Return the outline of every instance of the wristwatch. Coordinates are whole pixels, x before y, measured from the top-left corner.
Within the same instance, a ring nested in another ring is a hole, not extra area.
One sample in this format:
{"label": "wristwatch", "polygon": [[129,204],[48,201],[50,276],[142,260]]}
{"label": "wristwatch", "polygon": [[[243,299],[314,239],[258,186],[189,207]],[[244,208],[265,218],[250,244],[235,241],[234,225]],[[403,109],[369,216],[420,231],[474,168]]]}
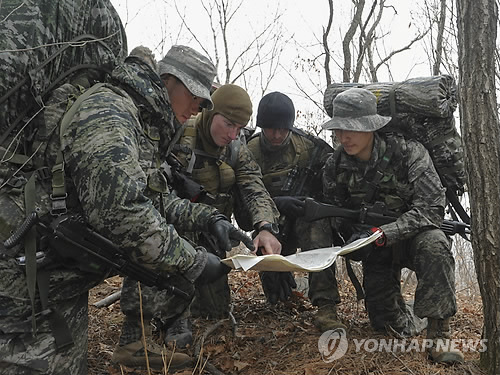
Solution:
{"label": "wristwatch", "polygon": [[266,223],[259,227],[257,230],[259,233],[264,230],[269,232],[275,236],[277,236],[279,233],[279,228],[278,224],[272,223]]}

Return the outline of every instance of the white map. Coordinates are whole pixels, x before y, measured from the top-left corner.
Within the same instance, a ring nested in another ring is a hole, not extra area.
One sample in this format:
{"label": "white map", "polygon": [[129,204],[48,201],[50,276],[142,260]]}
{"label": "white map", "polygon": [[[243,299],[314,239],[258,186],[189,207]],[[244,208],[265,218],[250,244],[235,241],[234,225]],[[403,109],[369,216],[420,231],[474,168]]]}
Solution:
{"label": "white map", "polygon": [[359,249],[374,241],[382,235],[382,231],[378,231],[369,237],[357,240],[349,244],[342,247],[337,246],[310,250],[305,252],[300,252],[289,256],[275,255],[266,255],[260,256],[239,254],[222,260],[223,263],[237,270],[278,271],[296,271],[319,272],[331,266],[335,261],[338,255],[344,255]]}

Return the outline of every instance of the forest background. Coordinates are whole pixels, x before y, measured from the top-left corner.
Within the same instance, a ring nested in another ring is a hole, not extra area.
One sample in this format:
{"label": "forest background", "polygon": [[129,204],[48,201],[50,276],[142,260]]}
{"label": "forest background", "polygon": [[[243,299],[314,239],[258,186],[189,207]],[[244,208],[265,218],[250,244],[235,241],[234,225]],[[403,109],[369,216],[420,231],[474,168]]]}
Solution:
{"label": "forest background", "polygon": [[154,51],[159,60],[173,44],[185,44],[207,54],[217,66],[219,83],[235,83],[247,89],[254,104],[254,118],[259,99],[270,91],[280,91],[290,96],[295,104],[297,114],[296,125],[328,140],[330,134],[321,130],[320,124],[328,118],[323,106],[323,94],[331,82],[399,82],[411,78],[443,74],[454,76],[458,85],[459,106],[456,114],[463,141],[468,182],[464,202],[471,212],[473,233],[482,233],[472,237],[471,243],[456,238],[454,249],[457,262],[457,290],[475,295],[480,294],[483,301],[484,326],[483,337],[489,339],[488,351],[481,355],[482,365],[492,374],[500,374],[500,252],[500,184],[498,180],[500,173],[498,110],[496,87],[499,57],[497,45],[498,5],[497,0],[425,0],[416,2],[380,0],[321,0],[269,2],[264,0],[154,0],[143,2],[124,0],[112,0],[126,27],[130,49],[138,45],[145,45]]}

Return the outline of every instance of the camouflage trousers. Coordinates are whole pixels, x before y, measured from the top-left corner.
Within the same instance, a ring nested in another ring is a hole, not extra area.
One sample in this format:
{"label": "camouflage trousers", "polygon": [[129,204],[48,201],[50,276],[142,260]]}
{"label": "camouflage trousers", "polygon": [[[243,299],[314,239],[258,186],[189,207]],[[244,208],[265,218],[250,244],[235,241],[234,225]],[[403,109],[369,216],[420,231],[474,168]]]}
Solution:
{"label": "camouflage trousers", "polygon": [[[333,243],[333,233],[330,219],[326,218],[311,222],[307,222],[297,218],[295,222],[294,229],[288,240],[283,244],[282,255],[289,255],[295,253],[298,247],[304,252],[306,251],[319,248],[330,247]],[[331,267],[319,272],[311,272],[308,277],[309,289],[308,296],[312,304],[317,306],[327,304],[336,304],[340,303],[340,298],[338,290],[338,286],[335,273],[336,269],[336,262]]]}
{"label": "camouflage trousers", "polygon": [[141,319],[141,306],[142,310],[144,324],[149,324],[153,318],[159,322],[166,328],[179,318],[183,318],[189,316],[189,308],[194,292],[194,286],[186,279],[179,275],[169,278],[169,284],[185,292],[191,297],[188,299],[175,295],[171,294],[165,290],[160,290],[155,287],[151,287],[141,284],[139,294],[139,289],[138,282],[128,277],[124,277],[120,302],[121,309],[126,318],[123,325],[120,340],[120,345],[124,345],[139,340],[142,334]]}
{"label": "camouflage trousers", "polygon": [[[451,251],[451,241],[440,229],[423,231],[410,240],[403,241],[392,247],[379,249],[372,249],[363,260],[363,284],[366,296],[365,303],[372,327],[377,330],[385,330],[387,324],[397,331],[411,336],[416,333],[413,326],[415,322],[413,313],[420,318],[426,318],[441,319],[453,316],[456,312],[454,261]],[[404,266],[416,272],[418,282],[415,293],[413,312],[405,303],[401,293],[401,270]]]}
{"label": "camouflage trousers", "polygon": [[[37,314],[36,323],[36,336],[32,332],[31,305],[28,295],[25,276],[13,259],[5,261],[0,259],[0,373],[4,375],[33,375],[40,374],[63,375],[87,375],[88,293],[85,286],[75,295],[73,286],[73,295],[49,303],[50,310]],[[65,331],[72,340],[72,344],[58,349],[54,331],[62,327],[61,321],[68,325],[69,330]],[[38,297],[35,301],[35,311],[42,312]],[[55,317],[53,311],[57,311],[59,316],[63,316],[61,320],[51,320]]]}

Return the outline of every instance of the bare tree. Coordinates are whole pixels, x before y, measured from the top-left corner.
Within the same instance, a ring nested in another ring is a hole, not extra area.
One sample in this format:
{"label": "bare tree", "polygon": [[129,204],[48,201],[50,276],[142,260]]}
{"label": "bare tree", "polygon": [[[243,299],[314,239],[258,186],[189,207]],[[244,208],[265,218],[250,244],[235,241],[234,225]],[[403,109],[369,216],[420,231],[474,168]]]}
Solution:
{"label": "bare tree", "polygon": [[464,139],[469,192],[471,201],[472,232],[476,234],[472,238],[475,263],[483,305],[484,324],[482,337],[487,340],[487,350],[481,354],[481,363],[489,374],[500,374],[500,291],[499,284],[500,264],[500,210],[500,191],[498,177],[500,173],[500,130],[498,120],[495,73],[495,59],[498,13],[497,0],[480,0],[472,2],[468,0],[457,0],[459,69],[460,75],[459,93],[461,108],[462,135]]}
{"label": "bare tree", "polygon": [[[230,0],[194,0],[199,2],[204,13],[211,32],[209,40],[202,39],[201,35],[197,34],[185,8],[181,9],[176,1],[174,5],[175,9],[182,22],[182,26],[199,47],[203,51],[213,59],[219,73],[215,81],[225,84],[237,82],[248,90],[250,88],[258,87],[261,95],[266,92],[270,83],[277,73],[280,59],[286,39],[281,22],[281,15],[278,5],[267,22],[257,29],[252,28],[250,20],[244,19],[239,13],[243,5],[243,0],[238,1]],[[238,32],[243,22],[253,31],[249,34]]]}
{"label": "bare tree", "polygon": [[443,38],[446,19],[446,0],[440,0],[440,8],[438,26],[438,32],[436,42],[435,56],[435,60],[432,71],[434,75],[439,75],[440,71],[441,61],[442,63],[443,42]]}

